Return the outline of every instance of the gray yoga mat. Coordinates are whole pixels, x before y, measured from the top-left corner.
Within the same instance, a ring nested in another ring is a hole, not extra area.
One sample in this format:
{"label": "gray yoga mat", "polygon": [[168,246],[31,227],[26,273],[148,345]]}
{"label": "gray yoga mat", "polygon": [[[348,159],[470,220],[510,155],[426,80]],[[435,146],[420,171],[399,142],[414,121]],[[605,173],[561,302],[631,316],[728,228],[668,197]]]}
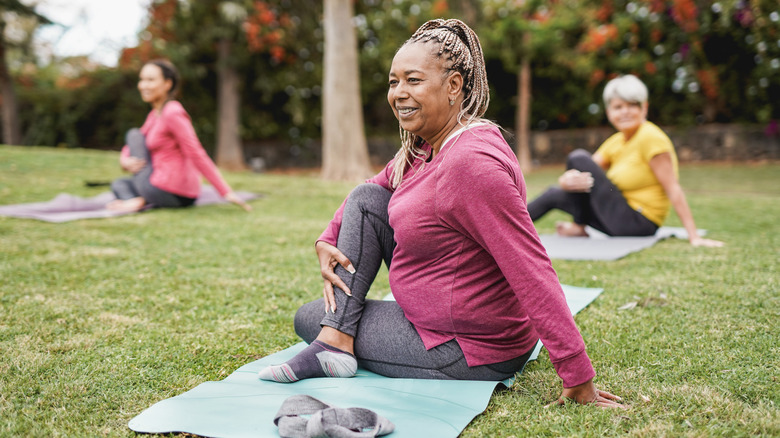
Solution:
{"label": "gray yoga mat", "polygon": [[[590,237],[563,237],[556,235],[540,235],[541,241],[551,259],[568,260],[617,260],[631,253],[643,250],[652,246],[657,242],[667,238],[674,237],[687,240],[689,235],[683,227],[660,227],[655,235],[642,237],[610,237],[588,226],[587,231]],[[707,230],[699,230],[699,235],[705,235]]]}
{"label": "gray yoga mat", "polygon": [[[302,342],[291,347],[241,367],[222,381],[206,382],[183,394],[158,402],[131,420],[127,425],[134,431],[144,433],[164,433],[181,432],[212,437],[278,437],[278,431],[273,422],[274,415],[285,400],[292,395],[305,394],[341,408],[360,407],[371,410],[395,423],[396,429],[389,437],[410,437],[443,438],[457,437],[473,418],[483,412],[496,388],[511,385],[514,378],[501,382],[401,379],[384,377],[359,368],[356,377],[345,379],[317,378],[286,384],[259,380],[256,373],[266,366],[286,362],[306,346]],[[599,288],[582,288],[563,285],[568,305],[574,315],[593,301],[604,290]],[[550,400],[539,400],[544,403]]]}
{"label": "gray yoga mat", "polygon": [[[105,204],[117,198],[110,192],[105,192],[93,197],[85,198],[65,193],[61,193],[51,200],[44,202],[0,206],[0,216],[35,219],[48,222],[59,223],[82,219],[108,218],[130,214],[134,212],[118,212],[105,209]],[[210,185],[204,185],[195,203],[196,206],[224,203],[228,202]],[[236,192],[237,196],[247,201],[260,197],[261,195],[248,192]]]}

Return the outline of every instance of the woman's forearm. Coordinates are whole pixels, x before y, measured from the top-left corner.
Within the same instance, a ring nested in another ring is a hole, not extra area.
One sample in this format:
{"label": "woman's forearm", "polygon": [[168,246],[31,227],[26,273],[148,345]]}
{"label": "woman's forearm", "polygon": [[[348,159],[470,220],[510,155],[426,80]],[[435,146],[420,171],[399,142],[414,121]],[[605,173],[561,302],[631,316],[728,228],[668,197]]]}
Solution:
{"label": "woman's forearm", "polygon": [[677,215],[688,234],[689,240],[693,240],[698,237],[698,233],[693,216],[685,195],[679,184],[675,184],[669,191],[667,195]]}

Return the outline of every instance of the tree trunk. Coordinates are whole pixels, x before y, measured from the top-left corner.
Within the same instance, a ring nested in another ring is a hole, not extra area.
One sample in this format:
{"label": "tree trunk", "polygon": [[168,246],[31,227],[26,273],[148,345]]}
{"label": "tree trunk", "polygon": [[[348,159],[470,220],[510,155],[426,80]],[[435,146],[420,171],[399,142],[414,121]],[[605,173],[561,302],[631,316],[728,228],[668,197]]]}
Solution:
{"label": "tree trunk", "polygon": [[247,168],[244,160],[242,142],[239,134],[240,112],[239,78],[235,68],[231,63],[230,55],[233,42],[227,39],[221,39],[218,44],[218,119],[216,157],[216,164],[223,169],[234,171],[239,171]]}
{"label": "tree trunk", "polygon": [[6,60],[6,49],[4,37],[5,22],[0,19],[0,94],[2,98],[0,105],[2,108],[2,125],[3,143],[11,145],[17,145],[21,144],[21,131],[18,116],[18,108],[17,101],[12,79],[8,70]]}
{"label": "tree trunk", "polygon": [[530,144],[530,113],[531,91],[531,75],[530,62],[527,57],[524,57],[521,63],[520,71],[518,73],[518,97],[516,118],[515,125],[517,143],[516,144],[516,152],[521,170],[525,173],[530,172],[532,167]]}
{"label": "tree trunk", "polygon": [[364,126],[360,93],[360,81],[358,64],[357,39],[352,22],[353,10],[352,0],[324,0],[325,51],[324,55],[323,114],[322,121],[323,141],[322,178],[330,180],[348,180],[361,181],[372,174],[364,131]]}

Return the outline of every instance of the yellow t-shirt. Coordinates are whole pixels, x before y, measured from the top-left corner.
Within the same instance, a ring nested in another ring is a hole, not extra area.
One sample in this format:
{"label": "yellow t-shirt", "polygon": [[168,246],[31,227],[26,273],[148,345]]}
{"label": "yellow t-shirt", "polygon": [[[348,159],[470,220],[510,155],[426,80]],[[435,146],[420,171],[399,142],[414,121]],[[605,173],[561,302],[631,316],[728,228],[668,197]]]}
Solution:
{"label": "yellow t-shirt", "polygon": [[608,168],[606,174],[609,179],[622,193],[630,206],[660,227],[668,215],[670,203],[662,185],[656,178],[649,165],[650,160],[655,156],[665,152],[670,154],[672,161],[675,177],[678,178],[678,163],[674,147],[668,136],[657,126],[650,122],[644,122],[632,138],[626,142],[623,134],[619,132],[608,138],[599,148],[596,152],[607,162]]}

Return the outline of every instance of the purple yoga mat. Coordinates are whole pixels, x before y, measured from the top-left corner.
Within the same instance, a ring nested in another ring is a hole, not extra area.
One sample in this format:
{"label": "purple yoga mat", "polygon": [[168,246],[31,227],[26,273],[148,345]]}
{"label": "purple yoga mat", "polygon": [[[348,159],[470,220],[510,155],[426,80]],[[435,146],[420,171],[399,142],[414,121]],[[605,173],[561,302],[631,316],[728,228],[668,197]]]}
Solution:
{"label": "purple yoga mat", "polygon": [[[106,192],[89,198],[84,198],[64,193],[59,194],[52,200],[45,202],[0,206],[0,216],[35,219],[48,222],[59,223],[82,219],[115,217],[133,213],[111,211],[106,209],[105,205],[116,198],[112,193]],[[197,206],[224,203],[228,202],[210,185],[203,185],[195,204]],[[258,198],[262,195],[249,192],[236,192],[237,196],[246,201]]]}

